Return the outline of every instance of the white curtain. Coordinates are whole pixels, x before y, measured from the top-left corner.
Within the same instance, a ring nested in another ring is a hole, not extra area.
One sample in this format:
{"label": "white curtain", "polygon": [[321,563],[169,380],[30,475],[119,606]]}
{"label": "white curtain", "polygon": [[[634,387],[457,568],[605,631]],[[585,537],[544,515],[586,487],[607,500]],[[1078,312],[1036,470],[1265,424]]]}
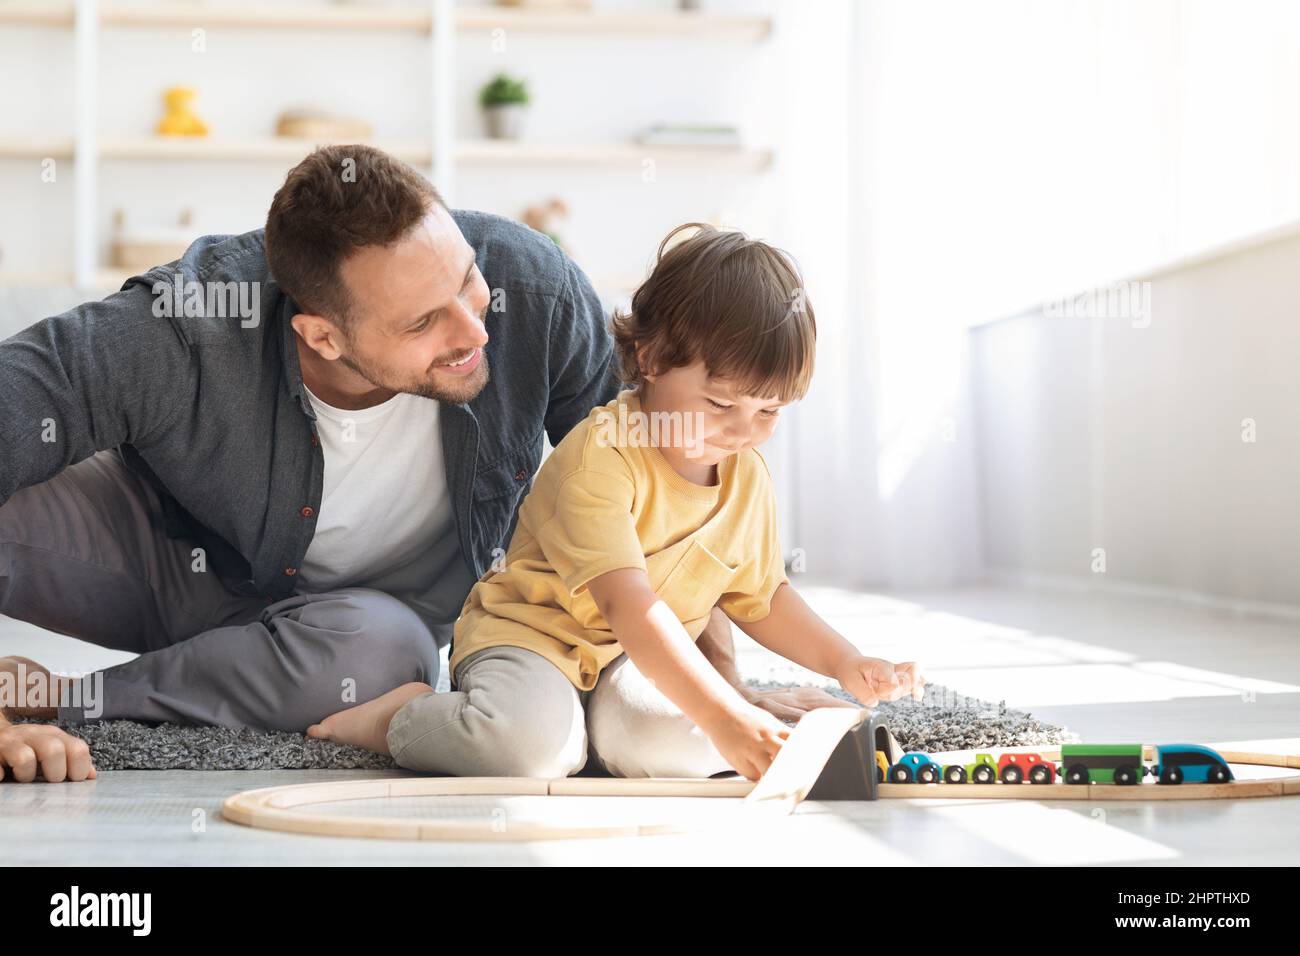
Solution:
{"label": "white curtain", "polygon": [[810,579],[856,587],[915,587],[948,585],[972,579],[979,574],[979,524],[975,504],[973,437],[962,375],[965,334],[960,315],[935,307],[931,288],[914,288],[881,269],[891,239],[879,211],[892,189],[882,179],[876,89],[881,62],[880,36],[872,30],[873,4],[832,0],[787,11],[778,24],[778,38],[788,46],[787,129],[779,145],[779,170],[785,190],[782,239],[800,261],[818,321],[818,363],[812,392],[788,417],[773,457],[783,501],[784,545]]}
{"label": "white curtain", "polygon": [[780,236],[802,262],[819,324],[818,370],[811,395],[791,414],[773,454],[786,503],[782,524],[787,549],[806,562],[808,576],[846,585],[882,587],[948,586],[978,579],[984,566],[977,471],[982,447],[967,383],[967,327],[1092,290],[1176,258],[1300,218],[1300,5],[1282,0],[980,0],[824,0],[815,4],[779,4],[776,41],[785,44],[785,130],[777,142],[785,215]]}

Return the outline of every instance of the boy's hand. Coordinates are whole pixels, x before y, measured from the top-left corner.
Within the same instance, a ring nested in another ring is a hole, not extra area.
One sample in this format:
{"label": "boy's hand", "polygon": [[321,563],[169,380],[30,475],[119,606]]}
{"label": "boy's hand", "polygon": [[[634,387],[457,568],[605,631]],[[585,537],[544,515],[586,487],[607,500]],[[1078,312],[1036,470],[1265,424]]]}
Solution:
{"label": "boy's hand", "polygon": [[748,702],[782,720],[798,721],[807,713],[816,709],[828,707],[842,707],[859,708],[859,704],[838,698],[817,687],[788,687],[761,691],[742,685],[738,690]]}
{"label": "boy's hand", "polygon": [[865,707],[873,707],[883,701],[894,701],[910,693],[917,701],[923,697],[924,679],[914,661],[896,665],[882,659],[855,655],[847,658],[842,662],[834,676],[845,690],[852,694]]}
{"label": "boy's hand", "polygon": [[914,700],[921,701],[924,696],[924,690],[926,683],[926,679],[919,665],[915,662],[910,661],[894,665],[895,673],[901,683],[905,685],[911,693]]}
{"label": "boy's hand", "polygon": [[790,728],[765,711],[746,703],[740,703],[734,708],[729,708],[719,713],[716,720],[700,726],[720,753],[736,771],[747,779],[756,781],[766,772],[790,733]]}

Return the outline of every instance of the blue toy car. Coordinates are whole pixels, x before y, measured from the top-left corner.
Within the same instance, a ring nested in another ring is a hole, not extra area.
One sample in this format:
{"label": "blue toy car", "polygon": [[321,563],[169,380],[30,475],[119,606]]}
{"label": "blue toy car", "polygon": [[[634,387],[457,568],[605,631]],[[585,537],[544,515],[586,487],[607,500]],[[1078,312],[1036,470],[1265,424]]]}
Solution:
{"label": "blue toy car", "polygon": [[913,752],[904,754],[889,770],[888,779],[890,783],[938,783],[940,779],[941,766],[924,753]]}
{"label": "blue toy car", "polygon": [[1203,783],[1223,783],[1235,779],[1223,757],[1211,748],[1193,744],[1167,744],[1155,746],[1155,766],[1151,772],[1160,784]]}

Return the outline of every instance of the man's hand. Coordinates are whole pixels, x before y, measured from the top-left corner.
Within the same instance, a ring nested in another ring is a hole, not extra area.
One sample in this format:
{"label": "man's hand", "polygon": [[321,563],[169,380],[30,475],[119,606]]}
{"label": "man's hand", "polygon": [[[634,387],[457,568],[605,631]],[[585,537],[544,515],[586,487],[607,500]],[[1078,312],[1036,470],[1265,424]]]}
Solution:
{"label": "man's hand", "polygon": [[[9,718],[13,716],[52,717],[57,715],[57,709],[38,692],[33,699],[19,701],[17,705],[0,710],[0,781],[33,782],[39,772],[47,782],[80,781],[96,777],[88,745],[82,740],[50,724],[12,724]],[[0,671],[8,675],[16,685],[21,685],[34,674],[43,677],[39,685],[57,693],[56,680],[44,666],[24,656],[0,657]]]}
{"label": "man's hand", "polygon": [[873,707],[882,701],[894,701],[910,693],[917,700],[922,700],[925,680],[915,662],[908,662],[897,665],[882,659],[857,655],[845,657],[834,675],[844,689],[855,696],[863,707]]}
{"label": "man's hand", "polygon": [[55,726],[43,724],[12,724],[0,718],[0,781],[11,779],[16,782],[34,782],[39,771],[46,782],[78,781],[96,778],[96,772],[92,762],[89,747],[83,740],[69,734]]}

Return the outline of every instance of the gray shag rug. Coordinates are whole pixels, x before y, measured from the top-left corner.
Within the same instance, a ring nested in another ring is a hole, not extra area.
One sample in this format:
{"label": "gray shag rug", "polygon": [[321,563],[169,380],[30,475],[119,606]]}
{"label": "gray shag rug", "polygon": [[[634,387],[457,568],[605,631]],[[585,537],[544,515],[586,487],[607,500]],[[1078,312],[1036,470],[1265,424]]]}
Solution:
{"label": "gray shag rug", "polygon": [[[171,724],[148,725],[126,719],[62,725],[66,731],[88,742],[96,770],[154,769],[163,770],[360,769],[398,769],[392,758],[352,746],[311,738],[299,733]],[[1044,722],[1025,712],[955,694],[940,685],[928,684],[922,702],[908,698],[879,706],[888,727],[904,750],[932,753],[994,747],[1054,745],[1079,739],[1065,728]],[[819,687],[834,696],[856,704],[856,700],[832,681],[750,679],[745,682],[754,689],[767,690],[795,685]],[[18,718],[14,722],[56,723]]]}

